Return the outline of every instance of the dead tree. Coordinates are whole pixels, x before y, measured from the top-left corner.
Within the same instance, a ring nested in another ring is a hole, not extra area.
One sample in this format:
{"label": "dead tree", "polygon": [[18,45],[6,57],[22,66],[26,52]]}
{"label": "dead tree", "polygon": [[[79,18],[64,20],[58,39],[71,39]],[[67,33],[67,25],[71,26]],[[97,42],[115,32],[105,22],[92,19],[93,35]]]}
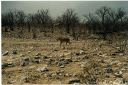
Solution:
{"label": "dead tree", "polygon": [[126,27],[128,23],[126,23],[128,19],[127,18],[126,13],[123,9],[119,8],[118,7],[117,11],[112,10],[111,8],[106,7],[102,7],[96,11],[95,14],[90,14],[86,16],[87,22],[86,21],[86,25],[89,29],[87,30],[92,30],[94,34],[95,33],[99,35],[102,35],[103,39],[105,39],[106,41],[107,37],[108,36],[114,33],[115,32],[120,32],[123,28],[124,30],[124,26]]}
{"label": "dead tree", "polygon": [[12,31],[14,31],[14,28],[16,24],[16,20],[15,11],[10,10],[10,11],[4,14],[3,13],[2,19],[2,23],[5,27],[6,25],[6,30],[5,30],[6,32],[8,28]]}
{"label": "dead tree", "polygon": [[[63,21],[61,21],[63,25],[66,29],[66,32],[69,33],[70,33],[70,29],[75,27],[78,22],[79,24],[79,19],[77,15],[77,13],[75,13],[73,9],[67,9],[61,17],[62,19],[61,20]],[[73,30],[74,30],[74,29],[73,28]]]}
{"label": "dead tree", "polygon": [[49,10],[47,9],[45,10],[41,9],[43,10],[38,10],[38,11],[35,15],[36,20],[37,24],[41,26],[40,32],[41,30],[41,32],[47,30],[44,28],[49,27],[49,24],[52,24],[52,19],[49,13]]}
{"label": "dead tree", "polygon": [[18,10],[16,13],[16,16],[17,26],[22,28],[20,29],[23,30],[23,28],[25,25],[25,20],[26,16],[24,12],[22,10]]}

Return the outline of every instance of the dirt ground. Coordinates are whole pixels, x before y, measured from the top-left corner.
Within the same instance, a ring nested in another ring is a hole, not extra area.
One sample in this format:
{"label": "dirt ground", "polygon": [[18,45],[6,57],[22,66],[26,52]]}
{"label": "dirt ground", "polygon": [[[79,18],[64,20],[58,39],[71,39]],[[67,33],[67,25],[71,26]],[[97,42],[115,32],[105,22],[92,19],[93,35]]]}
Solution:
{"label": "dirt ground", "polygon": [[[121,84],[128,83],[128,49],[126,46],[124,51],[120,53],[119,47],[120,49],[120,45],[116,45],[115,42],[111,44],[107,41],[99,39],[95,39],[77,40],[79,41],[71,40],[71,45],[67,45],[63,44],[60,48],[59,43],[59,41],[47,39],[42,40],[24,39],[7,38],[3,38],[2,41],[2,53],[8,51],[7,55],[2,56],[2,64],[11,62],[14,66],[8,66],[2,69],[2,83],[5,84],[65,84],[73,82],[77,83],[88,84],[86,83],[93,84],[104,84],[102,83]],[[28,64],[24,66],[21,66],[21,60],[23,57],[27,57],[30,59]],[[40,58],[40,62],[38,63],[33,62],[33,60],[35,56],[39,56]],[[68,63],[62,63],[63,59],[68,60]],[[64,65],[57,66],[60,62]],[[13,53],[14,50],[16,50],[16,53]],[[44,67],[49,70],[47,70],[43,69]],[[40,70],[42,68],[43,70]]]}

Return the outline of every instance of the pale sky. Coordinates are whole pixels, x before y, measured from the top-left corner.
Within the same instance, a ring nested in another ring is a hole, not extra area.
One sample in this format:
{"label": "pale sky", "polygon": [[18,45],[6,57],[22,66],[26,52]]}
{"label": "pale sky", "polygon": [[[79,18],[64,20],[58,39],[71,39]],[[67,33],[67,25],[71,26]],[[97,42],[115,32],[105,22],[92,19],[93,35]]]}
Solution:
{"label": "pale sky", "polygon": [[59,1],[61,2],[57,1],[2,1],[2,13],[6,12],[10,9],[18,9],[22,10],[26,13],[32,13],[37,12],[38,9],[49,9],[51,16],[55,17],[61,15],[67,8],[71,8],[75,10],[75,12],[77,12],[80,17],[84,15],[84,14],[88,14],[90,12],[94,12],[94,11],[102,6],[105,6],[110,7],[115,9],[121,7],[123,7],[127,12],[128,10],[128,1]]}

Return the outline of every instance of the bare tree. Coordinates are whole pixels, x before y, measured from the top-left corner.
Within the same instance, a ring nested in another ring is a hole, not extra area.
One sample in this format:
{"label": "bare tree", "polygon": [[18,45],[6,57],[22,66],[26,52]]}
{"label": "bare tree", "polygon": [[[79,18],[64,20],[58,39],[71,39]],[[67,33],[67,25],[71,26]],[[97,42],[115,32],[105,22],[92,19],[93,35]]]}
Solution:
{"label": "bare tree", "polygon": [[[14,28],[16,24],[15,21],[16,23],[15,11],[10,10],[10,11],[4,14],[3,13],[2,20],[2,24],[7,26],[7,28],[8,28],[12,31],[14,31]],[[7,32],[7,29],[6,30]]]}
{"label": "bare tree", "polygon": [[54,24],[55,27],[60,27],[58,28],[64,27],[63,21],[63,17],[61,16],[62,17],[58,16],[56,19],[56,20]]}
{"label": "bare tree", "polygon": [[[116,31],[119,31],[124,29],[122,28],[126,25],[125,21],[127,17],[126,15],[126,11],[122,8],[118,8],[117,11],[117,12],[116,16],[118,20],[117,19],[118,25]],[[128,23],[127,22],[127,24],[128,24]]]}
{"label": "bare tree", "polygon": [[4,30],[3,28],[1,29],[5,32],[8,32],[8,24],[7,17],[7,13],[3,13],[5,14],[2,14],[2,27],[4,27]]}
{"label": "bare tree", "polygon": [[71,27],[74,28],[75,27],[78,22],[79,24],[79,19],[77,15],[77,13],[75,13],[73,9],[67,9],[65,13],[64,11],[64,14],[62,16],[62,24],[65,26],[67,34],[68,33],[70,33],[70,29]]}
{"label": "bare tree", "polygon": [[127,25],[127,18],[126,13],[122,8],[118,8],[117,11],[114,10],[110,8],[106,7],[102,7],[96,11],[95,14],[96,15],[91,14],[87,15],[86,18],[87,20],[86,25],[89,29],[87,30],[92,30],[94,34],[95,33],[99,35],[102,35],[104,40],[105,39],[106,39],[108,35],[112,34],[114,32],[118,32],[122,30],[123,29],[125,28],[123,27]]}
{"label": "bare tree", "polygon": [[44,31],[46,27],[49,27],[49,24],[52,24],[52,19],[49,13],[49,10],[47,9],[45,10],[41,9],[43,10],[38,10],[38,11],[35,15],[36,20],[37,24],[41,26],[41,31]]}
{"label": "bare tree", "polygon": [[[81,29],[82,28],[78,26],[83,25],[85,25],[87,29],[90,33],[94,33],[100,35],[102,35],[103,39],[106,39],[109,34],[113,34],[113,32],[118,32],[126,30],[128,30],[127,28],[128,26],[128,17],[126,12],[123,8],[119,8],[116,10],[114,10],[110,8],[104,6],[100,8],[94,13],[90,13],[87,15],[85,15],[85,22],[83,23],[81,23],[79,18],[76,12],[72,9],[68,9],[60,16],[55,19],[57,20],[53,20],[53,18],[51,17],[48,9],[44,10],[45,9],[38,10],[36,13],[32,14],[27,14],[27,15],[21,10],[13,10],[15,11],[9,10],[11,11],[2,14],[2,27],[4,27],[4,31],[6,32],[10,30],[13,31],[14,31],[14,27],[16,29],[15,27],[19,27],[23,28],[21,30],[23,31],[24,26],[27,26],[28,28],[28,32],[32,31],[33,32],[40,30],[41,33],[43,30],[45,34],[49,29],[53,34],[53,30],[55,29],[55,27],[61,28],[64,27],[66,32],[70,34],[75,38],[73,39],[78,39],[80,32],[78,32],[78,30],[80,31]],[[79,28],[80,28],[80,29],[76,29]],[[62,28],[61,30],[63,31]],[[33,34],[35,34],[34,32]]]}
{"label": "bare tree", "polygon": [[99,33],[103,35],[103,37],[105,40],[107,36],[107,32],[108,34],[110,30],[109,29],[109,24],[108,26],[109,22],[108,23],[109,19],[109,16],[108,15],[110,8],[103,6],[105,7],[102,7],[96,11],[96,13],[99,18],[100,23],[102,27],[102,34],[101,32]]}
{"label": "bare tree", "polygon": [[37,28],[36,27],[40,26],[38,25],[40,24],[36,21],[38,20],[35,14],[28,14],[26,19],[26,23],[28,28],[28,32],[32,31],[32,28],[35,28],[36,31]]}
{"label": "bare tree", "polygon": [[25,23],[25,13],[23,11],[17,10],[13,10],[15,11],[10,10],[9,12],[3,14],[2,17],[2,25],[5,26],[6,26],[6,30],[7,32],[7,27],[10,28],[11,31],[14,31],[14,27],[19,26],[23,28],[23,27]]}
{"label": "bare tree", "polygon": [[30,14],[28,14],[26,19],[26,23],[28,28],[28,32],[32,31],[31,30],[32,17],[32,15]]}
{"label": "bare tree", "polygon": [[86,23],[85,24],[87,28],[88,29],[90,34],[93,33],[94,33],[98,30],[100,30],[100,24],[98,23],[100,23],[96,16],[95,16],[91,13],[88,14],[90,15],[86,15],[84,16],[85,18],[84,22],[86,19]]}
{"label": "bare tree", "polygon": [[18,10],[16,13],[16,16],[17,26],[21,27],[23,31],[23,28],[25,24],[25,20],[26,16],[24,12],[22,10]]}

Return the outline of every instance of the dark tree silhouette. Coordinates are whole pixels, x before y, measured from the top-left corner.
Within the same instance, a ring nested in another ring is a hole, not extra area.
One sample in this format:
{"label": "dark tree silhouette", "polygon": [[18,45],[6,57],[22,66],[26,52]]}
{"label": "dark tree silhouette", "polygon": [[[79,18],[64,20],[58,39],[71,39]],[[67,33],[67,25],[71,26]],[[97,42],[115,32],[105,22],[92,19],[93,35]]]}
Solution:
{"label": "dark tree silhouette", "polygon": [[96,11],[95,14],[88,13],[90,14],[85,16],[87,20],[86,25],[88,29],[89,30],[94,31],[91,33],[97,33],[95,34],[102,35],[104,40],[105,39],[106,39],[108,35],[113,34],[115,32],[121,32],[119,31],[124,30],[124,26],[127,26],[127,20],[128,20],[126,15],[126,11],[125,13],[124,9],[120,8],[117,9],[117,11],[114,11],[113,9],[106,7],[102,7]]}
{"label": "dark tree silhouette", "polygon": [[23,28],[25,24],[26,21],[25,20],[26,16],[24,12],[21,10],[19,11],[17,11],[16,14],[16,20],[17,26],[21,27],[23,31]]}
{"label": "dark tree silhouette", "polygon": [[77,15],[74,11],[73,9],[67,9],[64,13],[61,18],[62,18],[62,22],[63,26],[65,26],[67,34],[68,33],[70,33],[70,28],[74,28],[75,27],[78,22],[79,24],[79,19]]}
{"label": "dark tree silhouette", "polygon": [[48,28],[51,23],[52,25],[52,19],[49,13],[49,10],[47,9],[45,10],[41,9],[43,10],[38,10],[38,11],[35,15],[36,23],[41,26],[42,26],[41,32],[42,31],[44,31],[47,26]]}
{"label": "dark tree silhouette", "polygon": [[4,13],[2,17],[3,17],[2,20],[3,20],[2,23],[4,25],[6,25],[7,29],[6,27],[6,32],[8,28],[12,31],[14,31],[14,26],[15,28],[16,23],[15,10],[14,13],[11,9],[9,12],[5,13]]}
{"label": "dark tree silhouette", "polygon": [[[86,28],[83,30],[88,30],[90,35],[91,33],[100,35],[104,38],[102,39],[106,39],[109,34],[114,34],[114,32],[119,32],[123,31],[128,30],[128,17],[127,13],[123,8],[119,8],[116,10],[114,10],[110,8],[104,6],[100,8],[93,13],[88,13],[90,14],[83,16],[85,17],[84,22],[80,22],[80,19],[77,14],[73,9],[68,9],[60,16],[55,19],[52,18],[48,9],[44,10],[44,9],[39,10],[35,13],[31,14],[25,14],[24,11],[20,10],[13,10],[15,11],[10,10],[9,12],[3,13],[2,14],[2,30],[5,32],[11,31],[20,30],[17,28],[21,28],[20,32],[24,33],[23,32],[24,29],[25,31],[25,25],[28,29],[28,32],[35,32],[32,34],[36,35],[38,34],[34,34],[38,31],[38,28],[40,32],[42,32],[46,33],[46,31],[50,30],[53,34],[53,29],[54,31],[56,27],[60,28],[64,28],[66,29],[61,29],[62,31],[65,30],[66,32],[74,37],[74,39],[78,39],[78,35],[80,35],[82,31],[82,27],[79,26],[85,25]],[[80,29],[77,29],[78,28]]]}

